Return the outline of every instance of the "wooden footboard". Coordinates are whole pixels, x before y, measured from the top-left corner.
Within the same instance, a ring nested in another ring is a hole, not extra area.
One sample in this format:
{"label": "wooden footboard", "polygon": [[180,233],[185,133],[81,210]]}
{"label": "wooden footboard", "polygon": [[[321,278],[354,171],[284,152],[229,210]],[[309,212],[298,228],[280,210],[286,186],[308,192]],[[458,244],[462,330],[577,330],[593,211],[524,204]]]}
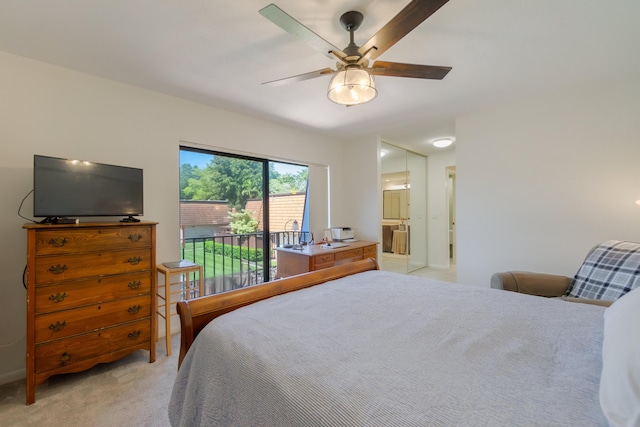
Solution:
{"label": "wooden footboard", "polygon": [[189,300],[185,300],[177,302],[177,311],[179,315],[181,324],[181,341],[178,368],[180,366],[189,348],[200,331],[212,320],[221,315],[246,305],[274,296],[324,283],[328,281],[370,270],[379,270],[378,264],[373,258],[298,275],[253,286],[222,293]]}

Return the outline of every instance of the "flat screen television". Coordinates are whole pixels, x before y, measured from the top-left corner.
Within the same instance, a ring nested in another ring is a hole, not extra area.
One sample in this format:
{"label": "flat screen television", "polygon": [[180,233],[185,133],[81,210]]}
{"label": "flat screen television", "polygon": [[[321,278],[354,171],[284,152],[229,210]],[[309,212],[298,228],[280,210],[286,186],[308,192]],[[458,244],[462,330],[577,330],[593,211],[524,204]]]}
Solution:
{"label": "flat screen television", "polygon": [[57,218],[74,217],[124,216],[131,221],[135,221],[134,216],[143,215],[143,169],[44,156],[34,154],[34,217],[47,217],[41,222],[57,222]]}

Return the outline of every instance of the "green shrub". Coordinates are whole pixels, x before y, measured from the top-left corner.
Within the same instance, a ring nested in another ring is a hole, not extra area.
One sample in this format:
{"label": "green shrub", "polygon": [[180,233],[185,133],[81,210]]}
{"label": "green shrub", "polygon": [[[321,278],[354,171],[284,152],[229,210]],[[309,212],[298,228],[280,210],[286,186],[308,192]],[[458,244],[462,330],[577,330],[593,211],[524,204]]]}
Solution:
{"label": "green shrub", "polygon": [[245,260],[253,262],[261,262],[262,260],[263,252],[261,248],[257,249],[234,245],[221,243],[210,241],[205,241],[205,252],[212,253],[215,255],[241,260]]}

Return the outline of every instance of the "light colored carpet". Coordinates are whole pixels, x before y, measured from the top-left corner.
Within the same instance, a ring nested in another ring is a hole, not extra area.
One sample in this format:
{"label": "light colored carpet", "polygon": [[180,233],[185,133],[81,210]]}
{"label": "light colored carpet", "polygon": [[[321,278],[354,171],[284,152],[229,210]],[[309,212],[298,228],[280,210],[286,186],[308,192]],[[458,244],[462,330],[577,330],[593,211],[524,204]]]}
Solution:
{"label": "light colored carpet", "polygon": [[124,426],[164,427],[169,426],[167,411],[172,385],[177,372],[177,365],[179,345],[179,334],[172,336],[173,352],[172,357],[166,357],[163,337],[157,344],[156,361],[149,364],[149,352],[139,350],[115,362],[98,365],[82,373],[53,376],[36,388],[36,402],[29,406],[25,405],[25,384],[23,380],[0,386],[0,426],[35,426],[40,427],[57,426],[89,426],[93,427]]}

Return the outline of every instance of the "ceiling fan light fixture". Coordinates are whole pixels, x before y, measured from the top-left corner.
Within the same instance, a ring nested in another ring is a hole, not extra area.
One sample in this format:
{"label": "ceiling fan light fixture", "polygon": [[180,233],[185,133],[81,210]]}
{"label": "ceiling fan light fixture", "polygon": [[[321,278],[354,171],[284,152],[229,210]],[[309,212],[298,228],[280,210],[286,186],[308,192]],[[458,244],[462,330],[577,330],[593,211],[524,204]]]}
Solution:
{"label": "ceiling fan light fixture", "polygon": [[372,100],[378,95],[375,86],[374,76],[365,69],[355,68],[346,68],[336,73],[330,82],[327,95],[330,100],[335,103],[348,106],[362,104]]}

